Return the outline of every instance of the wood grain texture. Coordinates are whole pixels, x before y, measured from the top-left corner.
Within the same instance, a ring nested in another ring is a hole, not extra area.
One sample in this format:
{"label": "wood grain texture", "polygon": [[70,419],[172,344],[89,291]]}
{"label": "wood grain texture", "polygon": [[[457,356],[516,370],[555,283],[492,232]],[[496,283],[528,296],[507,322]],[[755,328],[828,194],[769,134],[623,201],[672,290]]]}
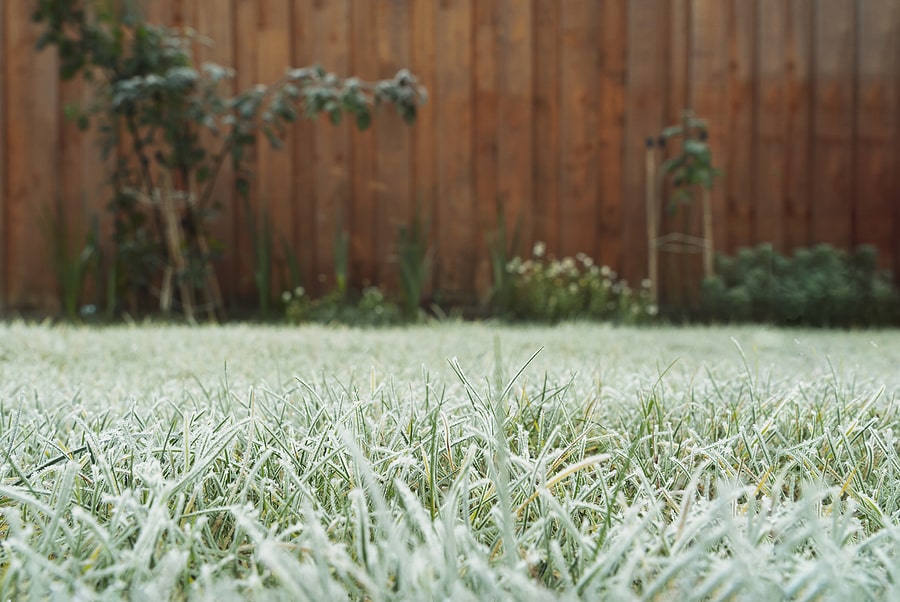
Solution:
{"label": "wood grain texture", "polygon": [[[408,226],[414,214],[416,201],[413,197],[411,164],[412,158],[412,132],[392,107],[384,107],[373,122],[376,137],[375,158],[378,185],[375,192],[376,208],[376,257],[380,258],[377,275],[378,281],[387,284],[392,290],[396,288],[399,269],[397,254],[397,237],[399,228]],[[410,14],[405,0],[388,0],[376,3],[375,25],[377,33],[378,77],[382,79],[392,78],[399,70],[410,67]]]}
{"label": "wood grain texture", "polygon": [[756,84],[753,102],[756,111],[753,148],[755,155],[753,161],[756,197],[753,201],[754,220],[753,240],[772,243],[777,250],[784,251],[784,223],[786,180],[786,151],[787,141],[785,137],[787,118],[785,64],[787,53],[787,29],[789,17],[789,4],[779,0],[757,0]]}
{"label": "wood grain texture", "polygon": [[[378,281],[377,274],[378,251],[376,245],[377,215],[376,194],[379,184],[376,172],[376,142],[377,132],[372,130],[360,131],[353,126],[350,136],[352,164],[352,198],[350,204],[348,224],[350,229],[351,277],[356,286],[366,286]],[[353,41],[351,45],[351,70],[354,75],[368,81],[375,80],[379,72],[377,47],[377,38],[382,32],[371,27],[375,21],[374,4],[369,0],[352,0],[351,5],[351,34]]]}
{"label": "wood grain texture", "polygon": [[[430,91],[414,126],[403,125],[389,106],[378,111],[370,131],[303,119],[292,128],[284,151],[271,151],[262,144],[249,155],[252,212],[270,211],[275,225],[276,272],[273,293],[287,283],[288,256],[298,263],[303,284],[316,293],[329,290],[334,270],[334,239],[340,225],[350,233],[350,277],[355,286],[396,282],[396,231],[420,202],[430,219],[434,258],[431,288],[436,300],[473,300],[492,285],[486,234],[496,226],[495,202],[505,202],[508,232],[522,220],[521,254],[541,239],[555,255],[585,251],[637,284],[647,270],[644,143],[690,107],[709,123],[714,162],[724,170],[713,191],[716,249],[731,252],[744,245],[773,242],[785,252],[818,242],[877,245],[881,266],[900,268],[900,18],[897,0],[423,0],[141,0],[153,22],[189,26],[216,41],[214,46],[195,45],[198,61],[209,59],[236,68],[235,91],[278,80],[286,67],[323,63],[330,71],[374,81],[408,66]],[[6,309],[52,308],[58,297],[38,217],[47,203],[66,216],[76,238],[109,197],[102,184],[108,167],[91,155],[97,133],[85,135],[61,118],[67,102],[90,97],[90,90],[73,82],[60,87],[51,51],[39,53],[32,46],[38,31],[23,3],[4,2],[0,10],[0,300]],[[229,301],[247,306],[255,301],[254,260],[249,224],[227,168],[216,191],[224,211],[213,227],[226,252],[218,268]],[[689,282],[677,260],[662,271],[670,288]],[[676,216],[663,231],[698,230],[698,210],[685,227]]]}
{"label": "wood grain texture", "polygon": [[[437,116],[434,99],[430,97],[427,103],[419,108],[417,119],[413,132],[413,197],[430,219],[429,239],[431,243],[431,252],[429,276],[426,281],[424,294],[428,297],[433,296],[434,292],[436,260],[434,256],[435,242],[437,238],[437,216],[440,200],[437,193],[436,160],[436,122]],[[419,78],[420,83],[428,89],[432,89],[436,76],[435,49],[436,5],[432,0],[412,0],[411,33],[411,64],[413,73]]]}
{"label": "wood grain texture", "polygon": [[[271,292],[277,296],[288,286],[289,261],[284,247],[295,248],[293,220],[295,198],[291,168],[292,163],[290,153],[283,151],[291,148],[296,131],[291,128],[286,133],[282,149],[273,148],[264,137],[259,137],[255,173],[259,220],[271,219],[273,252]],[[292,66],[292,40],[291,0],[259,0],[257,7],[258,33],[257,78],[260,83],[271,85],[283,78],[287,68]]]}
{"label": "wood grain texture", "polygon": [[597,112],[594,108],[599,105],[597,71],[599,50],[595,41],[598,37],[599,20],[595,18],[598,5],[590,0],[573,0],[562,4],[560,57],[561,73],[560,106],[561,110],[560,135],[561,168],[560,177],[560,236],[559,254],[571,257],[580,252],[595,255],[593,248],[596,238],[598,200],[597,181]]}
{"label": "wood grain texture", "polygon": [[[495,20],[498,43],[498,80],[496,85],[499,93],[497,112],[497,184],[496,195],[505,205],[507,232],[513,232],[516,223],[520,223],[522,236],[530,239],[534,170],[522,168],[533,165],[533,104],[532,99],[533,77],[533,64],[528,58],[532,56],[533,27],[532,2],[528,0],[500,0],[496,3],[499,11]],[[487,206],[489,220],[481,223],[483,230],[494,226],[495,220],[489,198],[478,198],[478,204]]]}
{"label": "wood grain texture", "polygon": [[[239,198],[235,191],[234,172],[230,161],[226,160],[223,164],[213,190],[209,208],[214,210],[214,217],[210,227],[210,233],[216,243],[221,245],[222,255],[217,264],[217,274],[223,294],[229,305],[237,305],[237,284],[231,276],[237,272],[239,264],[237,254],[238,244],[237,231],[242,228],[243,214]],[[235,21],[232,2],[211,3],[200,0],[185,0],[183,7],[185,23],[210,40],[210,43],[198,44],[195,53],[201,64],[209,62],[228,67],[233,65],[235,50],[234,30],[232,26]],[[218,152],[222,144],[222,138],[205,132],[203,136],[204,145],[213,152]],[[220,93],[230,96],[236,92],[235,80],[221,83]],[[204,186],[197,186],[202,191]]]}
{"label": "wood grain texture", "polygon": [[638,281],[647,274],[647,249],[645,187],[645,142],[648,137],[656,137],[664,124],[664,101],[659,92],[659,83],[663,77],[666,59],[663,42],[666,38],[664,31],[666,26],[664,4],[657,0],[642,2],[629,2],[626,28],[628,75],[626,97],[626,138],[624,156],[623,216],[622,239],[628,246],[629,251],[623,253],[622,269],[621,274],[632,283]]}
{"label": "wood grain texture", "polygon": [[787,96],[785,178],[786,191],[784,213],[782,217],[784,224],[784,249],[791,249],[808,246],[810,239],[812,120],[811,104],[813,52],[813,0],[791,0],[788,4],[785,83]]}
{"label": "wood grain texture", "polygon": [[811,229],[813,243],[827,243],[846,248],[852,244],[853,226],[852,198],[855,191],[854,160],[854,121],[855,101],[853,78],[856,51],[853,37],[856,30],[854,0],[820,0],[814,26],[815,80],[813,91],[813,139],[812,160],[815,168],[812,174]]}
{"label": "wood grain texture", "polygon": [[6,140],[8,145],[6,179],[6,220],[7,302],[11,307],[27,310],[52,310],[58,307],[58,292],[49,253],[52,237],[46,222],[46,216],[55,214],[59,201],[61,181],[54,173],[60,166],[60,122],[58,63],[54,51],[36,52],[35,43],[40,33],[40,26],[31,22],[31,8],[25,3],[6,3],[6,29],[5,42]]}
{"label": "wood grain texture", "polygon": [[597,153],[598,203],[597,242],[592,250],[598,262],[621,270],[623,246],[622,236],[624,168],[623,158],[626,138],[625,119],[626,107],[625,103],[627,70],[626,53],[627,0],[614,0],[602,3],[600,10],[600,42],[599,110],[597,124],[598,149]]}
{"label": "wood grain texture", "polygon": [[475,246],[478,235],[476,228],[472,156],[473,116],[473,95],[471,75],[473,67],[472,24],[473,0],[442,0],[439,4],[435,39],[437,76],[435,81],[433,98],[438,116],[437,137],[440,141],[437,150],[437,167],[438,195],[441,200],[436,216],[439,227],[437,245],[438,271],[437,290],[448,299],[471,294],[474,282]]}
{"label": "wood grain texture", "polygon": [[897,105],[898,97],[895,82],[891,76],[897,69],[897,57],[894,39],[898,28],[897,19],[900,15],[896,5],[883,5],[862,1],[858,6],[858,24],[855,36],[858,56],[855,72],[857,79],[855,121],[855,188],[853,245],[872,244],[880,251],[880,260],[884,266],[893,266],[892,244],[894,240],[893,208],[898,202],[898,196],[892,196],[893,161],[894,149],[898,142],[894,137],[894,121],[897,117],[892,108]]}
{"label": "wood grain texture", "polygon": [[734,253],[740,248],[753,244],[753,201],[756,197],[754,134],[756,113],[753,106],[755,94],[756,21],[757,15],[756,0],[732,0],[727,4],[728,20],[727,25],[729,68],[727,76],[729,113],[727,117],[729,129],[724,168],[729,176],[725,182],[725,219],[713,219],[718,223],[725,223],[724,239],[717,239],[717,248]]}
{"label": "wood grain texture", "polygon": [[0,312],[4,312],[7,305],[8,271],[9,265],[7,260],[8,250],[9,231],[7,225],[8,193],[6,171],[8,162],[7,117],[6,107],[7,85],[8,74],[6,69],[10,52],[7,46],[7,4],[3,3],[0,7]]}
{"label": "wood grain texture", "polygon": [[[532,240],[545,242],[548,248],[554,252],[559,251],[559,164],[560,80],[559,75],[560,3],[556,0],[534,0],[534,36],[533,57],[534,149],[533,154],[534,168],[534,197],[532,223]],[[525,248],[522,253],[529,254],[531,249]]]}
{"label": "wood grain texture", "polygon": [[[483,231],[496,226],[496,204],[509,202],[501,194],[499,187],[499,156],[501,107],[501,79],[506,66],[501,52],[503,43],[502,34],[498,29],[501,8],[498,2],[480,2],[476,0],[473,6],[474,59],[473,68],[473,111],[474,115],[473,174],[475,191],[476,229]],[[474,277],[476,285],[483,290],[489,287],[491,275],[486,253],[480,251],[477,255]],[[479,246],[484,243],[478,239]]]}
{"label": "wood grain texture", "polygon": [[[236,196],[238,216],[234,239],[237,272],[233,278],[232,286],[238,298],[251,303],[255,298],[254,270],[255,266],[255,252],[251,227],[254,222],[260,228],[257,206],[259,202],[258,185],[258,174],[252,173],[257,160],[257,152],[255,148],[246,148],[245,153],[245,163],[251,173],[241,175],[250,179],[251,183],[249,200]],[[235,0],[234,45],[233,67],[236,71],[235,83],[237,91],[243,91],[259,83],[258,75],[259,59],[258,30],[258,17],[256,0]]]}

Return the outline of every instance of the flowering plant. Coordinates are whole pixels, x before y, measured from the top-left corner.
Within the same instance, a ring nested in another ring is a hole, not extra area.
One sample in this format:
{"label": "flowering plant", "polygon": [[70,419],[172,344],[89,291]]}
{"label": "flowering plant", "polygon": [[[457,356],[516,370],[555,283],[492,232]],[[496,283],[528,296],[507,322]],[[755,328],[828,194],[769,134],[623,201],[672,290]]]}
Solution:
{"label": "flowering plant", "polygon": [[574,257],[553,258],[547,256],[546,244],[539,241],[533,246],[531,259],[515,257],[505,266],[511,282],[511,292],[506,301],[505,314],[512,319],[555,322],[574,319],[607,320],[628,323],[641,323],[652,319],[658,312],[649,295],[649,281],[644,280],[638,290],[634,290],[609,267],[596,265],[592,258],[580,252]]}

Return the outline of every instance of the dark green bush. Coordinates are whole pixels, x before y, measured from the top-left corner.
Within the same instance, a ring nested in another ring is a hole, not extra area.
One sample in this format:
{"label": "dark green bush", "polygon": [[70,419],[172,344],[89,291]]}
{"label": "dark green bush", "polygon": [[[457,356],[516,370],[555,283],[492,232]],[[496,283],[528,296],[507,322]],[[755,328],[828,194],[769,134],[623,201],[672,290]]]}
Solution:
{"label": "dark green bush", "polygon": [[781,325],[847,327],[897,324],[900,314],[900,296],[889,274],[878,269],[876,249],[866,244],[851,253],[824,244],[796,251],[790,258],[776,252],[771,245],[765,244],[754,248],[740,249],[735,257],[718,256],[717,261],[717,275],[703,282],[703,308],[706,316],[714,320],[734,322],[768,322]]}

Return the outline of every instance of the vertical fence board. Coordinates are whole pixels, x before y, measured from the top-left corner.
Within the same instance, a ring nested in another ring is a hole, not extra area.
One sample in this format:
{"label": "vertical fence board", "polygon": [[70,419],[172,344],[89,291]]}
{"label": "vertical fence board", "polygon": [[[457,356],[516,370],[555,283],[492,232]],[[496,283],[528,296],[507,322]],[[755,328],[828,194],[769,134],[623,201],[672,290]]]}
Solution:
{"label": "vertical fence board", "polygon": [[437,131],[438,140],[437,163],[438,193],[442,200],[436,216],[438,230],[437,253],[439,260],[438,289],[448,297],[469,292],[473,283],[475,229],[471,156],[473,128],[473,95],[470,75],[473,67],[472,42],[472,0],[443,0],[439,5],[435,40],[437,76],[434,87],[435,110],[439,116]]}
{"label": "vertical fence board", "polygon": [[[417,120],[413,130],[413,157],[414,199],[421,203],[430,220],[429,238],[431,251],[430,264],[430,273],[426,286],[426,294],[433,294],[435,260],[433,252],[437,233],[435,217],[440,203],[437,193],[435,158],[437,140],[435,133],[437,115],[433,98],[429,98],[428,102],[419,109]],[[436,76],[435,61],[435,40],[436,12],[435,3],[430,0],[413,0],[411,21],[412,49],[411,63],[413,71],[428,90],[433,88]]]}
{"label": "vertical fence board", "polygon": [[6,217],[8,197],[6,171],[8,156],[8,143],[6,133],[7,114],[6,110],[7,80],[7,65],[10,52],[6,44],[7,38],[6,28],[8,23],[6,15],[7,3],[2,3],[0,7],[0,313],[5,312],[7,305],[7,280],[8,276],[7,249],[9,234]]}
{"label": "vertical fence board", "polygon": [[786,195],[784,212],[784,249],[790,249],[807,246],[810,240],[810,181],[811,123],[812,116],[811,109],[812,46],[812,23],[813,7],[812,0],[789,0],[788,9],[786,56],[786,77],[787,111],[785,128],[787,142],[785,164]]}
{"label": "vertical fence board", "polygon": [[[249,178],[251,183],[249,198],[245,199],[236,194],[237,212],[238,216],[234,239],[238,276],[233,284],[239,298],[246,299],[252,298],[255,290],[254,273],[257,267],[255,258],[257,252],[254,246],[254,234],[251,227],[254,223],[258,231],[261,229],[260,216],[255,206],[260,202],[257,190],[259,174],[253,170],[257,154],[256,149],[245,149],[245,168],[253,173],[242,174]],[[257,71],[259,61],[257,40],[258,22],[256,0],[236,0],[235,10],[233,64],[236,70],[236,88],[241,92],[259,83]]]}
{"label": "vertical fence board", "polygon": [[717,178],[710,193],[710,199],[713,222],[713,246],[717,253],[727,252],[728,248],[728,225],[727,182],[731,175],[727,170],[728,151],[731,146],[731,110],[728,102],[729,86],[729,53],[728,8],[725,3],[712,0],[701,4],[695,1],[692,17],[693,26],[692,30],[693,38],[691,53],[691,104],[698,116],[706,120],[709,131],[709,146],[713,159],[713,167],[724,169],[724,177]]}
{"label": "vertical fence board", "polygon": [[815,64],[813,100],[814,104],[814,142],[812,154],[815,171],[813,175],[813,194],[811,200],[812,235],[815,243],[830,243],[840,247],[847,247],[852,243],[853,145],[853,113],[854,95],[853,91],[854,43],[854,8],[852,0],[819,0],[815,23]]}
{"label": "vertical fence board", "polygon": [[[522,237],[531,238],[531,206],[533,194],[533,179],[532,130],[533,124],[532,95],[533,67],[531,62],[533,33],[531,0],[499,0],[499,7],[499,62],[499,81],[497,171],[497,195],[506,207],[507,231],[512,231],[516,223],[521,223]],[[478,198],[476,202],[488,206],[487,221],[482,223],[482,230],[494,227],[493,199]],[[486,248],[481,257],[487,257]]]}
{"label": "vertical fence board", "polygon": [[623,150],[625,146],[625,106],[626,50],[625,35],[627,23],[627,4],[625,0],[613,0],[602,4],[600,11],[600,36],[601,70],[599,80],[598,149],[596,170],[599,178],[598,242],[593,250],[599,262],[620,269],[623,242],[621,237],[623,202]]}
{"label": "vertical fence board", "polygon": [[782,0],[758,0],[757,9],[757,83],[755,100],[756,116],[755,141],[753,145],[755,156],[753,163],[756,174],[753,179],[758,183],[754,200],[754,240],[761,242],[770,242],[780,251],[784,249],[784,212],[786,127],[784,58],[786,54],[786,28],[789,5]]}
{"label": "vertical fence board", "polygon": [[[415,203],[412,197],[412,173],[409,168],[411,161],[412,133],[392,107],[388,107],[380,112],[374,124],[376,135],[376,166],[379,185],[376,194],[377,220],[379,225],[376,235],[376,251],[381,259],[379,266],[379,282],[393,285],[399,272],[397,240],[398,229],[402,226],[408,226],[414,211]],[[410,23],[406,2],[402,0],[390,0],[376,3],[376,26],[379,33],[378,46],[379,78],[393,77],[400,69],[409,67]]]}
{"label": "vertical fence board", "polygon": [[[474,63],[473,68],[474,119],[473,166],[475,194],[476,224],[479,229],[491,227],[496,220],[496,203],[508,201],[499,197],[498,186],[499,166],[498,161],[499,147],[500,92],[498,88],[504,64],[500,63],[502,41],[498,32],[499,8],[498,2],[480,2],[476,1],[473,6]],[[475,275],[476,283],[482,290],[490,285],[490,270],[485,258],[485,253],[479,248]]]}
{"label": "vertical fence board", "polygon": [[893,165],[892,192],[890,198],[894,199],[893,208],[894,243],[894,270],[895,282],[900,281],[900,203],[895,201],[900,197],[900,8],[895,5],[892,21],[894,25],[893,31],[894,51],[893,49],[894,62],[892,70],[893,74],[893,129],[894,133],[893,142],[893,152],[894,158]]}
{"label": "vertical fence board", "polygon": [[[671,0],[666,3],[667,15],[665,46],[666,64],[662,86],[665,91],[664,126],[674,125],[681,122],[684,111],[693,108],[691,71],[693,66],[692,47],[692,37],[694,12],[692,0]],[[659,289],[664,299],[679,299],[687,285],[690,257],[678,253],[659,251]],[[693,234],[693,223],[687,223],[685,211],[669,210],[674,190],[671,178],[666,178],[662,187],[662,199],[657,199],[658,229],[660,236],[675,232],[683,233],[687,231]],[[666,151],[659,151],[659,160],[663,161],[677,151],[681,141],[667,144]]]}
{"label": "vertical fence board", "polygon": [[854,220],[853,245],[868,243],[876,246],[882,265],[893,266],[894,225],[891,220],[894,205],[898,202],[897,196],[892,198],[892,152],[898,141],[894,139],[892,108],[896,107],[898,102],[891,75],[897,67],[893,36],[899,14],[895,5],[882,5],[871,2],[860,2],[857,34],[858,60],[855,70],[858,76],[858,100],[856,115],[856,188],[854,192],[856,216]]}
{"label": "vertical fence board", "polygon": [[[353,126],[351,133],[352,177],[352,197],[350,211],[350,235],[351,273],[354,285],[365,286],[377,281],[376,263],[379,256],[376,249],[377,212],[375,198],[375,191],[377,186],[375,132],[372,127],[362,132]],[[374,10],[375,4],[368,0],[353,0],[351,4],[351,70],[354,75],[368,81],[374,81],[379,75],[376,45],[376,32],[372,25],[375,21]]]}
{"label": "vertical fence board", "polygon": [[[371,131],[304,120],[292,128],[285,151],[270,151],[264,139],[250,155],[251,203],[258,218],[264,206],[272,213],[277,264],[272,289],[288,283],[282,240],[292,247],[304,284],[316,293],[327,289],[334,270],[334,239],[341,223],[349,232],[352,284],[389,283],[396,277],[395,232],[420,202],[431,221],[435,300],[464,301],[489,290],[491,269],[485,235],[496,227],[495,202],[505,201],[508,234],[522,218],[522,252],[539,239],[556,255],[584,251],[615,267],[634,284],[646,274],[644,141],[690,108],[709,122],[714,162],[724,170],[713,194],[717,251],[770,240],[785,252],[817,242],[877,245],[880,265],[900,269],[900,73],[900,9],[895,0],[513,0],[387,0],[383,3],[358,0],[140,0],[150,22],[174,26],[188,25],[215,41],[214,47],[194,46],[197,58],[236,67],[237,77],[230,92],[279,79],[287,66],[320,63],[341,75],[377,80],[408,66],[428,89],[430,98],[412,129],[401,123],[390,106],[378,111]],[[38,52],[32,47],[37,30],[23,4],[6,1],[0,11],[0,309],[55,308],[57,292],[41,220],[47,206],[65,218],[72,250],[81,245],[92,213],[105,214],[107,165],[98,158],[96,132],[84,134],[62,119],[65,104],[91,95],[79,81],[60,85],[52,51]],[[227,165],[215,190],[225,211],[210,228],[225,245],[219,271],[229,301],[252,302],[255,261],[250,227]],[[670,286],[687,281],[677,256],[662,265]],[[677,214],[662,231],[684,230]],[[688,230],[697,230],[699,209],[693,209]],[[97,299],[90,285],[84,303]]]}
{"label": "vertical fence board", "polygon": [[[335,246],[337,239],[346,229],[347,208],[350,192],[349,169],[349,123],[333,124],[327,114],[316,119],[314,141],[315,197],[314,231],[316,251],[315,290],[321,293],[331,290],[334,286]],[[328,71],[342,77],[346,76],[350,63],[350,58],[346,50],[348,46],[348,25],[349,17],[347,0],[323,2],[317,1],[313,3],[313,24],[312,35],[313,61],[321,64]]]}
{"label": "vertical fence board", "polygon": [[728,94],[730,131],[727,158],[724,168],[728,176],[725,181],[727,200],[726,228],[724,244],[717,243],[717,248],[730,252],[753,243],[753,218],[752,205],[756,189],[753,165],[754,154],[753,149],[754,113],[752,104],[753,92],[755,25],[756,13],[754,0],[732,0],[728,7],[730,12],[728,25],[730,65]]}
{"label": "vertical fence board", "polygon": [[[718,0],[695,0],[692,7],[691,18],[692,47],[690,55],[691,99],[693,108],[697,115],[708,122],[708,142],[715,165],[720,167],[725,156],[729,111],[726,103],[728,75],[728,14],[726,4]],[[722,226],[728,213],[722,183],[717,181],[710,195],[713,228],[714,248],[722,252],[728,232]],[[702,263],[700,254],[696,254],[691,258],[683,258],[683,278],[680,295],[686,302],[695,303],[700,281]],[[692,235],[700,237],[703,231],[700,191],[696,191],[689,207],[689,214],[685,220]]]}
{"label": "vertical fence board", "polygon": [[647,274],[647,249],[645,187],[645,160],[646,138],[657,136],[662,126],[665,111],[664,102],[659,93],[659,86],[665,66],[665,53],[662,42],[665,38],[664,32],[663,3],[657,0],[642,2],[628,2],[628,21],[626,30],[627,52],[626,132],[624,165],[623,216],[622,239],[628,242],[629,250],[623,254],[622,274],[630,282],[635,282]]}
{"label": "vertical fence board", "polygon": [[597,222],[596,132],[597,128],[597,80],[598,50],[594,41],[598,38],[598,20],[594,18],[597,5],[589,0],[573,0],[563,4],[561,23],[561,111],[561,194],[560,253],[569,256],[582,252],[592,252],[595,239],[594,227]]}
{"label": "vertical fence board", "polygon": [[[66,238],[65,245],[69,257],[76,257],[82,250],[90,222],[91,202],[88,197],[89,191],[95,188],[98,183],[89,181],[90,174],[86,172],[87,159],[98,155],[98,149],[89,147],[90,139],[81,133],[76,122],[68,119],[63,119],[60,127],[59,148],[59,198],[53,205],[52,211],[48,211],[47,216],[55,220]],[[75,107],[84,106],[86,85],[80,77],[60,84],[60,112],[64,111],[66,106]],[[94,209],[101,209],[94,204]]]}
{"label": "vertical fence board", "polygon": [[174,18],[175,14],[173,0],[143,0],[141,7],[141,13],[147,22],[156,25],[175,26]]}
{"label": "vertical fence board", "polygon": [[[319,196],[316,165],[317,125],[303,115],[294,127],[295,135],[292,161],[295,209],[293,229],[297,237],[297,243],[293,251],[300,273],[301,284],[312,293],[316,291],[318,270],[319,266],[316,233],[316,214]],[[313,0],[295,0],[293,6],[293,66],[299,68],[312,66],[320,59],[316,55],[313,33],[316,27]],[[369,59],[374,63],[374,51]]]}
{"label": "vertical fence board", "polygon": [[[263,138],[259,140],[255,173],[260,213],[260,219],[271,218],[272,226],[272,277],[271,290],[276,293],[289,284],[288,277],[288,258],[285,252],[285,245],[294,248],[293,231],[293,205],[294,197],[290,154],[284,151],[292,147],[295,132],[288,128],[283,149],[275,149]],[[280,80],[292,62],[292,46],[291,8],[289,0],[263,0],[258,4],[259,46],[257,73],[260,83],[270,85]]]}
{"label": "vertical fence board", "polygon": [[56,288],[48,249],[51,243],[44,221],[47,214],[52,212],[59,200],[59,178],[47,175],[48,166],[58,166],[60,116],[58,98],[59,91],[58,64],[55,53],[49,49],[39,52],[33,49],[42,27],[31,22],[31,8],[25,3],[6,3],[7,32],[6,49],[6,114],[7,140],[9,145],[7,179],[7,226],[8,296],[10,305],[24,309],[46,309],[57,306]]}
{"label": "vertical fence board", "polygon": [[535,35],[533,56],[534,82],[533,96],[534,108],[534,162],[535,180],[532,224],[534,240],[544,241],[551,250],[558,251],[559,183],[559,30],[560,3],[556,0],[534,0],[534,11]]}
{"label": "vertical fence board", "polygon": [[[230,276],[238,271],[237,244],[236,231],[240,228],[243,214],[234,186],[234,175],[230,159],[226,159],[215,183],[209,203],[214,207],[218,207],[210,231],[214,239],[222,244],[222,252],[218,272],[223,294],[232,306],[236,303],[235,281]],[[210,44],[201,44],[196,50],[196,57],[199,64],[209,62],[228,67],[232,66],[235,52],[233,25],[235,21],[232,2],[218,2],[212,3],[201,0],[191,0],[190,4],[183,7],[187,24],[195,28],[199,35],[211,40]],[[222,137],[204,134],[202,141],[213,153],[217,153],[222,145]],[[220,84],[220,93],[230,96],[235,93],[235,81],[227,81]],[[197,186],[199,195],[206,190],[206,182]]]}

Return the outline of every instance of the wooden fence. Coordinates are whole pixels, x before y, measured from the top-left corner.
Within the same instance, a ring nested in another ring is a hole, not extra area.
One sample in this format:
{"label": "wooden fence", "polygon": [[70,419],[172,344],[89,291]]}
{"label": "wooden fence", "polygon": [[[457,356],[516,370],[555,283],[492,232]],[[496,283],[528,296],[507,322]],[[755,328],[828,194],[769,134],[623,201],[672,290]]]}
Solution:
{"label": "wooden fence", "polygon": [[[496,226],[496,200],[504,202],[510,222],[521,218],[524,252],[538,239],[557,255],[584,252],[616,268],[633,283],[646,275],[644,140],[676,120],[687,106],[709,122],[714,160],[724,170],[713,194],[716,248],[727,251],[765,240],[784,250],[823,241],[846,247],[868,242],[878,246],[881,264],[897,271],[900,259],[900,1],[884,0],[154,0],[145,3],[150,20],[193,27],[216,41],[197,58],[236,67],[238,89],[278,79],[287,67],[319,62],[333,71],[374,80],[408,66],[428,88],[430,98],[413,128],[406,127],[391,110],[382,111],[370,132],[358,133],[348,125],[305,122],[294,128],[284,152],[258,148],[253,194],[258,211],[267,206],[280,239],[292,250],[308,285],[331,278],[335,232],[344,227],[350,234],[351,271],[354,282],[390,282],[396,273],[395,232],[421,204],[429,218],[434,266],[431,288],[447,297],[488,288],[491,276],[485,234]],[[14,0],[0,8],[0,309],[51,308],[57,296],[42,219],[49,212],[63,215],[69,228],[77,233],[92,213],[101,213],[109,195],[94,136],[82,134],[63,117],[66,104],[90,98],[82,82],[59,83],[55,54],[33,49],[39,30],[30,20],[32,1]],[[252,293],[253,253],[245,218],[226,182],[219,192],[226,209],[214,228],[226,245],[220,273],[229,299]],[[278,244],[277,267],[286,265]]]}

